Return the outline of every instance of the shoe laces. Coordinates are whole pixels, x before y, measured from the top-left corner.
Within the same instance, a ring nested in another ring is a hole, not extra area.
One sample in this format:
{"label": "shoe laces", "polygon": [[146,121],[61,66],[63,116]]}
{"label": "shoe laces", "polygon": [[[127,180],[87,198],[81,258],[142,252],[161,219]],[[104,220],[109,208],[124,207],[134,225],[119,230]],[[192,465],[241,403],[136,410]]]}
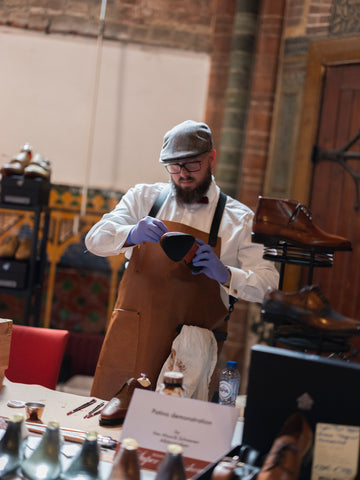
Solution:
{"label": "shoe laces", "polygon": [[306,217],[311,221],[312,221],[312,212],[309,208],[302,204],[298,203],[295,208],[290,218],[290,222],[292,222],[297,216],[300,211],[303,212]]}

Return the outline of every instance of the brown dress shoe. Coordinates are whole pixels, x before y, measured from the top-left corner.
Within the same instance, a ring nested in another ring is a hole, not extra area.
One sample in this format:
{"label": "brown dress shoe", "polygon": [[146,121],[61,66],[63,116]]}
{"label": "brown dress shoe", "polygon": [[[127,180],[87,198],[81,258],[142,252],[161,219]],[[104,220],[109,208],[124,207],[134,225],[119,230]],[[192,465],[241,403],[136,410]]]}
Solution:
{"label": "brown dress shoe", "polygon": [[49,160],[44,158],[40,154],[36,154],[31,162],[24,170],[24,176],[27,178],[38,178],[49,179],[51,174],[51,168]]}
{"label": "brown dress shoe", "polygon": [[277,246],[279,241],[285,241],[295,245],[307,248],[325,249],[332,250],[351,250],[351,242],[345,238],[327,233],[312,223],[311,213],[309,209],[295,200],[263,197],[260,196],[253,221],[252,234],[252,241],[256,243],[261,243],[268,247]]}
{"label": "brown dress shoe", "polygon": [[5,176],[18,175],[23,175],[25,167],[30,164],[31,156],[28,152],[21,152],[13,158],[6,164],[1,168],[1,174]]}
{"label": "brown dress shoe", "polygon": [[1,241],[0,246],[0,257],[7,258],[13,258],[19,244],[19,240],[17,236],[15,235],[8,235]]}
{"label": "brown dress shoe", "polygon": [[125,418],[131,398],[135,389],[137,388],[149,390],[151,385],[151,383],[146,374],[141,374],[141,377],[137,379],[133,378],[129,379],[121,388],[117,394],[108,402],[101,412],[99,422],[103,426],[112,426],[122,424]]}
{"label": "brown dress shoe", "polygon": [[305,418],[299,413],[295,413],[287,419],[279,435],[274,442],[257,477],[257,480],[297,480],[304,457],[309,452],[312,445],[313,434],[311,429]]}
{"label": "brown dress shoe", "polygon": [[360,321],[346,317],[333,310],[328,300],[326,299],[319,286],[318,285],[307,286],[296,292],[289,293],[269,288],[265,294],[261,311],[263,320],[278,324],[289,323],[302,327],[305,331],[322,333],[328,336],[351,336],[360,334]]}
{"label": "brown dress shoe", "polygon": [[15,253],[15,259],[18,260],[27,260],[30,258],[32,241],[31,242],[31,238],[27,237],[25,237],[20,240],[19,245]]}

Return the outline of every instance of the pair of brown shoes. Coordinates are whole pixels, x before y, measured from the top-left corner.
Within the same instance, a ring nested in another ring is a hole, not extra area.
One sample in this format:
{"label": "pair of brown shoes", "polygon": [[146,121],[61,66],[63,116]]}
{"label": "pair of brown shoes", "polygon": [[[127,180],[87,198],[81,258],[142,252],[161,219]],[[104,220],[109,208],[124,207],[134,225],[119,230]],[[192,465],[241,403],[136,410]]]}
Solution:
{"label": "pair of brown shoes", "polygon": [[332,250],[351,250],[351,242],[345,238],[328,233],[313,224],[310,210],[296,200],[265,197],[260,196],[253,221],[252,232],[252,241],[256,243],[261,243],[269,247],[276,247],[282,240],[301,247],[308,248]]}
{"label": "pair of brown shoes", "polygon": [[23,237],[20,241],[16,235],[9,235],[4,238],[0,244],[0,257],[5,258],[14,258],[17,260],[28,260],[30,257],[32,240],[28,237]]}
{"label": "pair of brown shoes", "polygon": [[257,480],[296,480],[299,475],[304,459],[311,450],[313,439],[313,433],[308,423],[303,415],[299,413],[294,413],[285,422],[279,435],[275,440],[269,452],[266,457],[260,472],[257,477]]}
{"label": "pair of brown shoes", "polygon": [[124,384],[114,397],[108,402],[101,412],[99,422],[103,426],[115,426],[123,423],[133,394],[136,388],[150,390],[151,383],[146,374],[142,373],[139,379],[131,378],[126,382]]}
{"label": "pair of brown shoes", "polygon": [[50,162],[39,154],[36,154],[32,159],[31,151],[26,150],[21,152],[13,158],[1,168],[1,173],[3,176],[22,175],[26,178],[41,178],[48,179],[50,178],[51,170]]}
{"label": "pair of brown shoes", "polygon": [[261,313],[263,320],[279,325],[289,323],[295,327],[300,327],[304,332],[322,334],[328,337],[344,337],[356,335],[360,335],[360,321],[346,317],[337,312],[333,309],[318,285],[306,286],[297,292],[286,292],[269,288],[264,297]]}

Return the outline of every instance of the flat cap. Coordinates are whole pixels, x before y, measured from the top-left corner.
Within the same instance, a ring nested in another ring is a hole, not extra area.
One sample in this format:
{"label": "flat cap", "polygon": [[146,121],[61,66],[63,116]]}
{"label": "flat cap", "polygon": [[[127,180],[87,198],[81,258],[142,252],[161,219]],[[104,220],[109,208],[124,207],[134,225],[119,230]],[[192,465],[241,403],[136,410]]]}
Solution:
{"label": "flat cap", "polygon": [[198,122],[191,120],[187,120],[174,127],[165,134],[159,160],[162,163],[169,163],[174,162],[199,155],[210,151],[213,147],[211,129],[204,123]]}

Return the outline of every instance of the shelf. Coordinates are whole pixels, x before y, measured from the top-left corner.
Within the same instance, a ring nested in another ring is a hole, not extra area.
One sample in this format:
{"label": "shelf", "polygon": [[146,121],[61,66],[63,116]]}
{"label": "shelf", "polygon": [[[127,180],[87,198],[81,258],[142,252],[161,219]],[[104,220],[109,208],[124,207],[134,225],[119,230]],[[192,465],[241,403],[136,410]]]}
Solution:
{"label": "shelf", "polygon": [[[30,212],[34,213],[32,221],[33,221],[31,232],[31,247],[29,260],[17,260],[14,258],[0,258],[0,265],[2,269],[0,272],[0,292],[12,295],[23,295],[25,299],[25,304],[23,318],[23,324],[26,325],[38,326],[41,306],[41,298],[46,258],[46,250],[50,218],[50,208],[46,205],[26,205],[11,203],[0,202],[0,210],[23,212]],[[4,266],[8,269],[9,274],[7,276]],[[39,222],[42,216],[44,222]],[[41,238],[38,237],[41,231]]]}

